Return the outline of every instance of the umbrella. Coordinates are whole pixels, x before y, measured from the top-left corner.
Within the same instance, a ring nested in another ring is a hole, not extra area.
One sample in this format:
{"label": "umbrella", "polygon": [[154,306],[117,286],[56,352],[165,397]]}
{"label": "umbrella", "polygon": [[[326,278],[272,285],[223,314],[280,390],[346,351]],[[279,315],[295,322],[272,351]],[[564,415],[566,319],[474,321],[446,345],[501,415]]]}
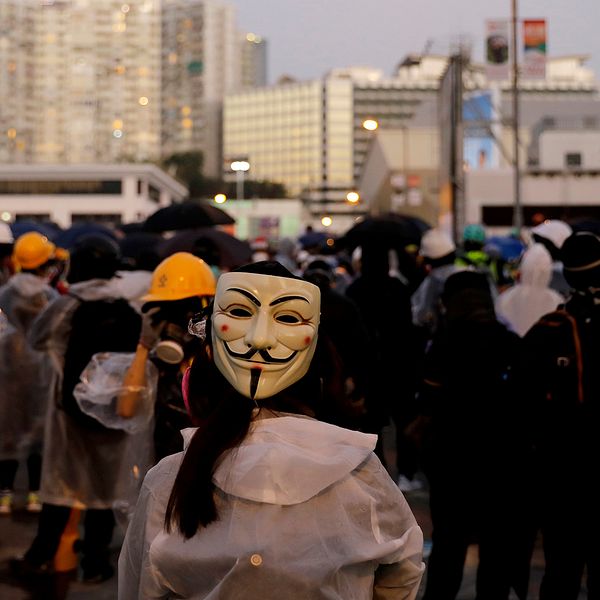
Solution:
{"label": "umbrella", "polygon": [[188,200],[180,203],[175,203],[160,209],[148,217],[144,224],[144,229],[147,231],[159,232],[173,230],[187,229],[197,227],[207,227],[218,225],[232,224],[236,222],[228,213],[206,202],[192,200]]}
{"label": "umbrella", "polygon": [[61,230],[59,226],[50,222],[39,222],[28,220],[21,220],[13,223],[10,226],[13,236],[16,239],[25,233],[32,232],[37,232],[53,240]]}
{"label": "umbrella", "polygon": [[176,252],[184,251],[199,256],[211,264],[230,269],[250,262],[252,257],[252,250],[248,242],[237,238],[217,229],[206,227],[181,231],[161,244],[159,250],[162,257],[168,256]]}
{"label": "umbrella", "polygon": [[419,245],[422,233],[431,227],[419,218],[400,215],[390,213],[385,215],[366,218],[346,232],[338,241],[338,246],[351,249],[360,246],[371,245],[386,246],[390,248],[402,248],[411,244]]}
{"label": "umbrella", "polygon": [[524,251],[525,246],[519,239],[512,237],[493,236],[487,239],[485,245],[484,249],[488,254],[499,253],[500,257],[501,258],[506,261],[513,261],[518,259]]}
{"label": "umbrella", "polygon": [[600,220],[596,219],[580,219],[570,223],[572,228],[573,232],[590,232],[600,236]]}
{"label": "umbrella", "polygon": [[128,234],[119,241],[123,262],[135,269],[147,270],[152,271],[160,261],[158,247],[163,240],[159,234],[148,232],[137,231]]}
{"label": "umbrella", "polygon": [[74,246],[81,237],[88,234],[99,234],[104,235],[115,241],[118,241],[117,235],[113,229],[105,225],[91,221],[87,222],[78,223],[63,231],[58,234],[53,241],[55,242],[57,246],[68,249],[74,248]]}

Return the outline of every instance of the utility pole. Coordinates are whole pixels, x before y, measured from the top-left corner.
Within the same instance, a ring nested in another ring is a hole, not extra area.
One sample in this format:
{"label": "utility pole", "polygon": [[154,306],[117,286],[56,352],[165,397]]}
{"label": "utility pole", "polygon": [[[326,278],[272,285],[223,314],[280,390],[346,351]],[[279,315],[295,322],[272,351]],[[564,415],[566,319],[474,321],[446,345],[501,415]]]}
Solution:
{"label": "utility pole", "polygon": [[519,92],[518,88],[519,84],[518,59],[518,39],[517,35],[518,25],[517,0],[511,0],[512,26],[512,83],[513,105],[513,152],[514,174],[514,197],[513,220],[513,226],[519,233],[523,225],[523,214],[521,202],[521,184],[520,161],[519,157],[520,153],[519,126]]}

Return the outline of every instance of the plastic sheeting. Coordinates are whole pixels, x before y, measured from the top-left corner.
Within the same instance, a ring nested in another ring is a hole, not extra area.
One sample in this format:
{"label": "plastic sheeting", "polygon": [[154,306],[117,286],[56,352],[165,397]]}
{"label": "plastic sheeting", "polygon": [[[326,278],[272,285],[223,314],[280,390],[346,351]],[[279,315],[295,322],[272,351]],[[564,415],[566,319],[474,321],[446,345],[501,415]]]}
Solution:
{"label": "plastic sheeting", "polygon": [[42,447],[45,415],[53,379],[55,374],[47,354],[33,349],[29,344],[26,337],[34,319],[44,308],[54,292],[41,278],[28,274],[17,274],[4,286],[0,289],[0,308],[2,312],[0,329],[0,460],[22,460],[32,452],[40,452]]}
{"label": "plastic sheeting", "polygon": [[[181,459],[181,454],[167,457],[147,475],[119,560],[119,599],[126,600],[173,597],[202,599],[235,598],[258,600],[262,598],[364,600],[368,598],[415,600],[422,574],[422,534],[405,499],[372,451],[377,437],[343,429],[310,419],[283,416],[254,422],[246,439],[219,462],[214,477],[219,518],[187,541],[178,532],[166,533],[163,526],[165,508]],[[184,430],[185,438],[194,431]]]}
{"label": "plastic sheeting", "polygon": [[[146,362],[146,378],[147,385],[143,387],[124,386],[123,382],[125,375],[133,360],[134,353],[123,353],[106,352],[93,355],[80,377],[81,381],[75,386],[74,395],[82,411],[97,420],[104,426],[111,429],[122,430],[131,434],[137,433],[147,428],[153,418],[158,372],[156,368],[150,361]],[[138,403],[136,413],[132,418],[123,418],[117,414],[117,402],[122,393],[134,392],[138,394]]]}

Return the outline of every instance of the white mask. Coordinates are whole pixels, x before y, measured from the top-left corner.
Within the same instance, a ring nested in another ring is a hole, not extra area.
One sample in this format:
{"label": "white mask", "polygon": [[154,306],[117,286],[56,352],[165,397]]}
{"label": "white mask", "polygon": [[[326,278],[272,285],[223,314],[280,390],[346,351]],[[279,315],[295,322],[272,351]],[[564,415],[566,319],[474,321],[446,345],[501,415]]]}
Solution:
{"label": "white mask", "polygon": [[320,289],[307,281],[277,276],[242,272],[232,272],[221,275],[217,283],[212,320],[212,340],[215,364],[221,373],[238,392],[254,400],[270,397],[293,384],[306,374],[315,351],[320,313]]}

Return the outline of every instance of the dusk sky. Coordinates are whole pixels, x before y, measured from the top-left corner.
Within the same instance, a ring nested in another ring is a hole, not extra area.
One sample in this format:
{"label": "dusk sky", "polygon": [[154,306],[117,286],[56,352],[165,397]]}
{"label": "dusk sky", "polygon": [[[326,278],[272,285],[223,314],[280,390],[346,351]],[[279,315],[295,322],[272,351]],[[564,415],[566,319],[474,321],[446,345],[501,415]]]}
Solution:
{"label": "dusk sky", "polygon": [[[462,38],[472,44],[474,60],[482,60],[486,19],[509,18],[511,0],[228,0],[238,7],[238,25],[240,29],[262,35],[269,40],[269,81],[273,84],[280,75],[288,74],[300,79],[309,79],[321,76],[332,67],[367,65],[383,69],[386,74],[391,74],[396,64],[409,53],[422,52],[428,43],[431,53],[445,53]],[[519,0],[518,9],[520,18],[546,18],[548,25],[548,52],[550,56],[570,54],[587,54],[591,56],[589,64],[600,78],[600,0]]]}

